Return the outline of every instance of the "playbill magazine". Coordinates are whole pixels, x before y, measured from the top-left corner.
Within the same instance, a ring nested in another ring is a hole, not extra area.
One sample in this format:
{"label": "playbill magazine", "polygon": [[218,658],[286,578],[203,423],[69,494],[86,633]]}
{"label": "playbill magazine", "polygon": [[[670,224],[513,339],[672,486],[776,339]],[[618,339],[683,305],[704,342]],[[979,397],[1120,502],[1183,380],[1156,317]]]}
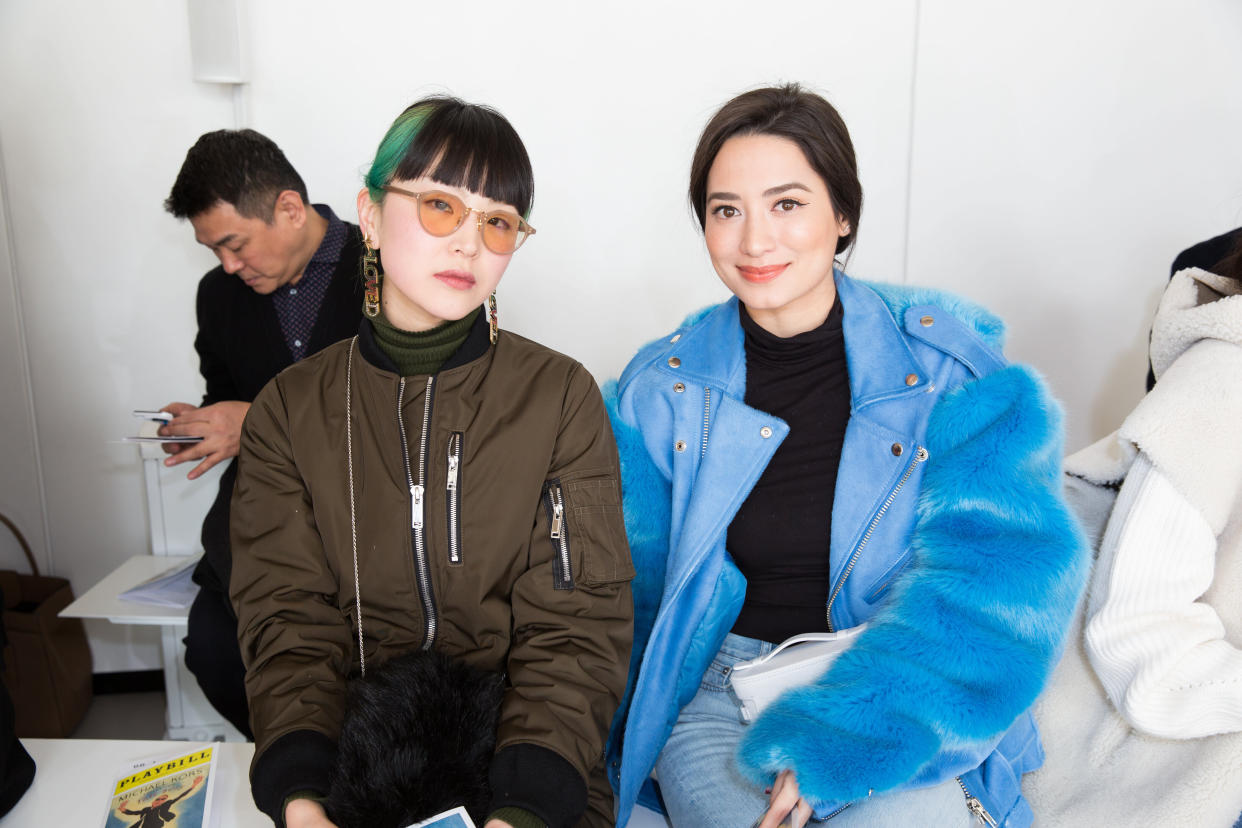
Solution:
{"label": "playbill magazine", "polygon": [[215,746],[208,746],[167,758],[134,762],[114,780],[109,810],[103,828],[208,828],[212,826],[210,808],[216,758]]}

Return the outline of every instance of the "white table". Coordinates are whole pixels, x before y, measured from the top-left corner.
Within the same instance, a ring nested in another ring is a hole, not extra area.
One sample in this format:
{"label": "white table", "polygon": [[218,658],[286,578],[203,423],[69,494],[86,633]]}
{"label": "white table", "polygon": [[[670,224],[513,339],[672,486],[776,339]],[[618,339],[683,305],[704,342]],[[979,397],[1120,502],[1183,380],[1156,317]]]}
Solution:
{"label": "white table", "polygon": [[[22,739],[22,743],[38,764],[34,783],[14,809],[0,821],[2,828],[42,828],[46,826],[67,826],[91,828],[101,824],[110,799],[112,776],[130,761],[151,757],[171,756],[189,749],[186,742],[108,740]],[[220,743],[215,786],[213,794],[213,809],[218,809],[220,828],[272,828],[272,822],[253,805],[249,786],[248,773],[254,745],[249,743]],[[669,828],[662,816],[640,807],[636,808],[628,828]]]}
{"label": "white table", "polygon": [[89,589],[63,610],[60,615],[66,617],[105,619],[118,624],[154,625],[160,627],[166,701],[166,738],[196,741],[244,741],[242,735],[221,717],[204,697],[194,677],[184,665],[184,645],[188,608],[178,609],[141,604],[120,599],[119,594],[154,576],[183,565],[195,556],[157,554],[134,556]]}
{"label": "white table", "polygon": [[[22,743],[35,760],[37,767],[34,783],[12,811],[0,821],[3,828],[41,828],[55,826],[92,828],[103,824],[110,800],[112,775],[124,769],[127,762],[150,757],[173,756],[191,747],[185,742],[110,740],[22,739]],[[272,821],[254,806],[249,787],[248,772],[254,745],[246,743],[220,743],[212,809],[218,809],[220,828],[272,828]]]}
{"label": "white table", "polygon": [[[151,554],[131,557],[62,611],[61,616],[107,620],[119,624],[153,625],[159,627],[166,700],[166,738],[194,741],[244,741],[244,737],[210,705],[183,660],[188,610],[149,606],[120,600],[118,594],[153,576],[184,563],[201,550],[196,541],[187,542],[187,531],[197,537],[197,528],[214,497],[223,463],[192,483],[186,481],[182,470],[164,468],[162,449],[154,444],[140,444],[151,542]],[[153,436],[159,424],[146,420],[139,426],[138,433]]]}
{"label": "white table", "polygon": [[143,554],[132,557],[85,592],[59,614],[65,617],[106,619],[114,623],[165,626],[186,625],[189,608],[170,608],[127,601],[118,597],[121,593],[151,578],[173,570],[196,558],[198,556],[156,555]]}

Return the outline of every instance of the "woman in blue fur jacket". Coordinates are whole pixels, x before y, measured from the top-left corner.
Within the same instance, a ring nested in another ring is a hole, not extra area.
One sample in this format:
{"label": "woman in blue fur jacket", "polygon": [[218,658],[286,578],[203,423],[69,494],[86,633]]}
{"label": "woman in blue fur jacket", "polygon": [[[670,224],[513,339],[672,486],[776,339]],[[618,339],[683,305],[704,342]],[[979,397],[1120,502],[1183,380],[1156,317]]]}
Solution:
{"label": "woman in blue fur jacket", "polygon": [[[674,826],[802,825],[813,816],[833,825],[1029,825],[1034,817],[1021,796],[1020,777],[1042,763],[1043,750],[1028,710],[1055,664],[1089,565],[1080,536],[1060,494],[1060,413],[1037,376],[1001,357],[1002,324],[984,310],[945,293],[854,281],[834,265],[856,236],[863,198],[849,133],[833,106],[819,96],[790,85],[743,93],[717,112],[700,138],[691,169],[690,196],[716,273],[735,296],[640,350],[609,395],[622,461],[627,529],[637,569],[635,651],[626,701],[614,722],[609,761],[618,796],[618,825],[625,825],[637,800],[666,810]],[[852,645],[814,683],[788,690],[746,726],[728,682],[732,668],[798,633],[847,630],[867,623]]]}

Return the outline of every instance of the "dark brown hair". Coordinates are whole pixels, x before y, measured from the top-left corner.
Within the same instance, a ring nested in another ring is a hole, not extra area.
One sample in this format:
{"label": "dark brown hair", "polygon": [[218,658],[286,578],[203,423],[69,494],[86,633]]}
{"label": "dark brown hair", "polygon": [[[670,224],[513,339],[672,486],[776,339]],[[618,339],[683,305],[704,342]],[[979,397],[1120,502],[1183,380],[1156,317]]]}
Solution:
{"label": "dark brown hair", "polygon": [[805,90],[795,82],[779,86],[762,88],[742,93],[722,106],[705,127],[695,151],[690,172],[689,197],[701,227],[705,226],[707,178],[717,155],[727,140],[735,136],[770,135],[785,138],[799,146],[810,165],[825,182],[837,218],[847,221],[850,232],[838,240],[835,252],[840,253],[853,243],[856,237],[863,200],[854,149],[845,123],[835,108],[820,95]]}
{"label": "dark brown hair", "polygon": [[1234,244],[1229,254],[1224,257],[1214,268],[1214,272],[1242,282],[1242,228],[1235,232]]}
{"label": "dark brown hair", "polygon": [[202,135],[187,153],[168,198],[164,202],[165,210],[178,218],[195,218],[222,202],[232,205],[239,215],[272,223],[277,199],[283,190],[291,190],[299,194],[304,204],[309,203],[306,185],[280,149],[271,139],[251,129],[214,131]]}

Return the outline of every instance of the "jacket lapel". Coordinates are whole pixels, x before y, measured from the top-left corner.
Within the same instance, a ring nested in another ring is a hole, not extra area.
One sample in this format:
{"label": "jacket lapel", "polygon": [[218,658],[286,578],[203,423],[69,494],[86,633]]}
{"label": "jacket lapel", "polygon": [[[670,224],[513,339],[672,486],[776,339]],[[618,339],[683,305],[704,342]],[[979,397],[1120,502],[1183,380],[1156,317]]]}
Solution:
{"label": "jacket lapel", "polygon": [[[843,307],[843,333],[845,341],[851,393],[851,416],[881,401],[904,397],[925,391],[930,379],[911,351],[905,335],[882,299],[865,285],[847,277],[838,271],[836,282],[838,295]],[[907,381],[912,375],[915,379],[913,385]]]}
{"label": "jacket lapel", "polygon": [[788,426],[778,418],[751,408],[729,394],[719,394],[719,402],[710,421],[707,448],[699,464],[697,480],[686,507],[680,536],[672,540],[674,553],[671,557],[667,583],[675,590],[721,541],[730,521],[757,481],[777,448],[788,433]]}
{"label": "jacket lapel", "polygon": [[[677,436],[694,435],[698,440],[674,456],[674,487],[685,486],[688,492],[682,515],[673,514],[673,524],[682,530],[670,540],[671,551],[666,574],[666,596],[678,592],[719,543],[732,517],[789,431],[787,425],[778,418],[745,405],[745,352],[736,297],[710,312],[707,317],[667,350],[666,368],[689,387],[697,387],[705,394],[703,407],[683,405],[677,416]],[[674,504],[681,500],[674,491]]]}

